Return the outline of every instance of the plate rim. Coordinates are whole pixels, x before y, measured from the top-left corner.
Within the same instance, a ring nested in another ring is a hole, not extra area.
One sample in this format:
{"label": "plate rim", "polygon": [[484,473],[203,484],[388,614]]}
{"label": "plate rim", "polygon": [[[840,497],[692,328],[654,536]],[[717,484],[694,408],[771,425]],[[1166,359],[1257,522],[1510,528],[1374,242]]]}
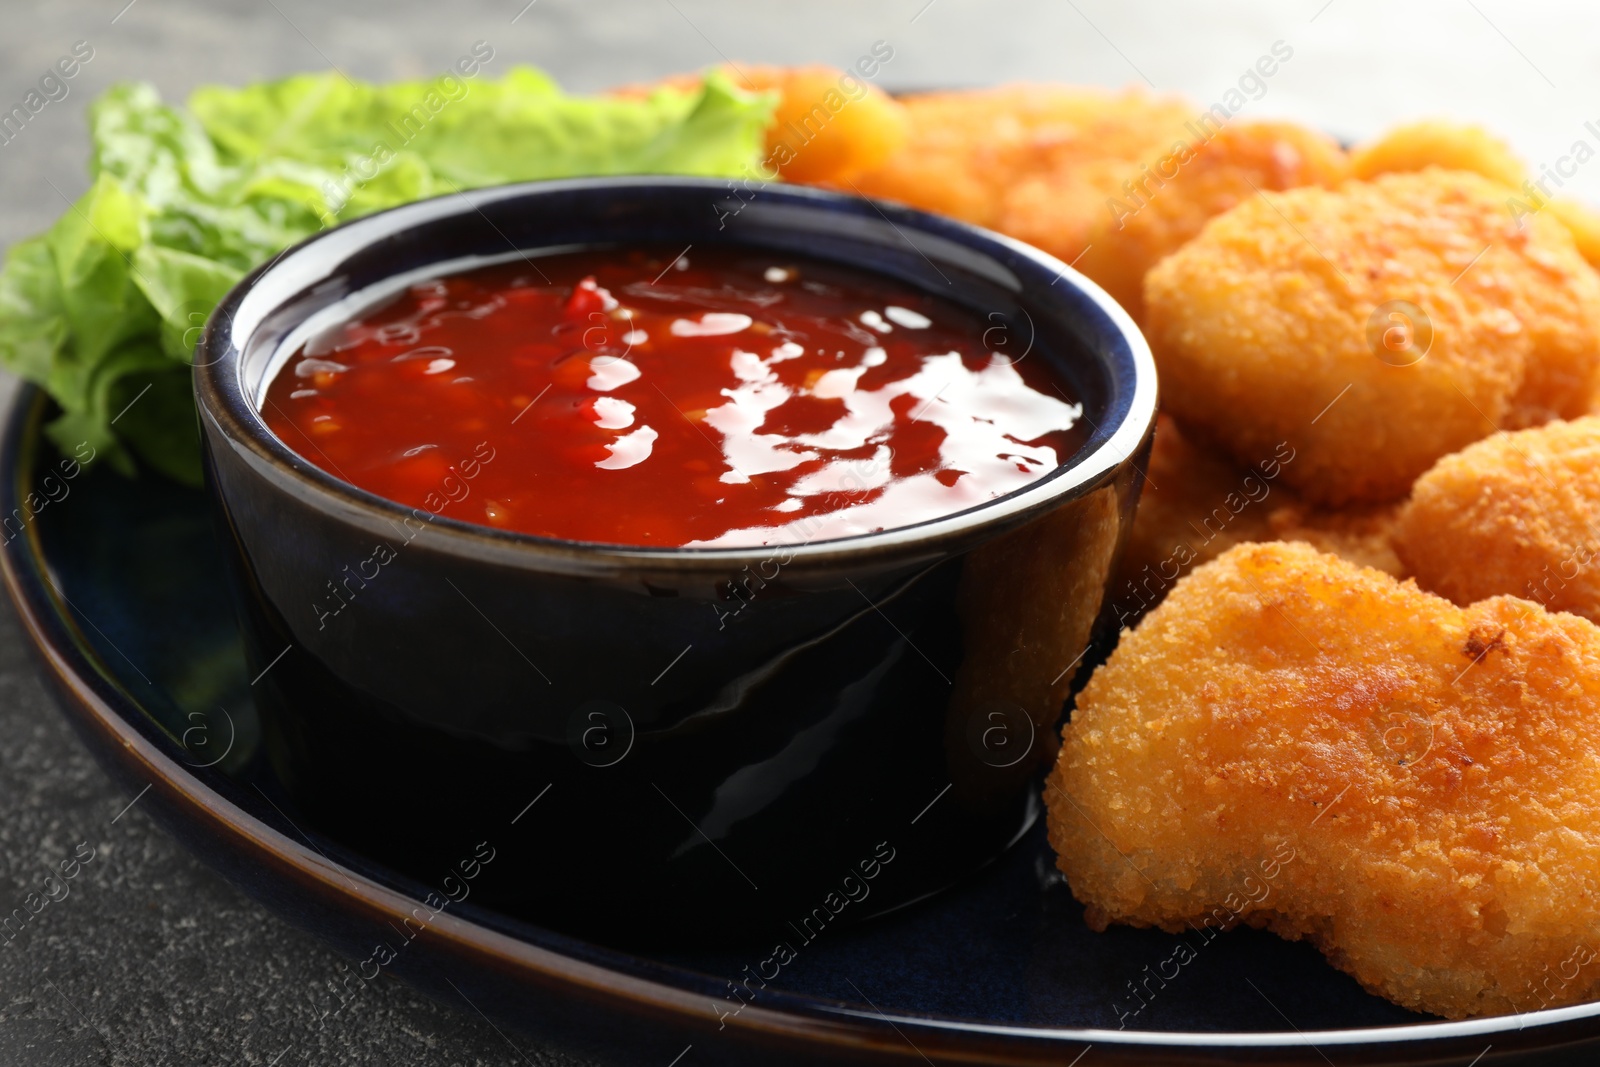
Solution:
{"label": "plate rim", "polygon": [[[1230,1052],[1279,1055],[1286,1062],[1317,1062],[1323,1046],[1364,1051],[1364,1063],[1413,1062],[1410,1053],[1471,1056],[1478,1039],[1523,1035],[1513,1046],[1527,1052],[1595,1039],[1600,1027],[1578,1025],[1600,1019],[1600,1002],[1476,1019],[1317,1031],[1162,1031],[1037,1027],[935,1015],[896,1014],[808,994],[765,989],[764,1004],[751,1001],[736,1014],[707,1013],[704,994],[640,972],[665,969],[689,976],[701,973],[576,939],[521,920],[517,923],[587,951],[589,957],[530,941],[456,914],[440,911],[429,927],[454,957],[476,969],[493,962],[541,985],[563,987],[569,1000],[613,1012],[622,1009],[663,1029],[694,1033],[729,1029],[743,1042],[799,1041],[810,1055],[825,1052],[886,1060],[927,1059],[911,1034],[930,1042],[930,1051],[962,1062],[1029,1065],[1061,1062],[1060,1057],[1088,1045],[1132,1061],[1152,1052],[1200,1063],[1222,1063]],[[421,900],[322,855],[312,842],[296,840],[218,792],[137,723],[150,717],[74,633],[78,627],[48,575],[37,525],[30,519],[21,533],[0,546],[0,576],[40,671],[51,675],[53,701],[112,779],[145,778],[170,808],[184,811],[253,864],[311,881],[314,892],[342,913],[376,913],[380,919],[404,920]],[[0,416],[0,516],[17,509],[49,401],[38,386],[24,381]],[[236,883],[249,897],[301,930],[309,928]],[[162,825],[181,847],[207,864],[179,834]],[[401,971],[409,985],[433,992]],[[328,944],[325,932],[310,928],[311,935]]]}

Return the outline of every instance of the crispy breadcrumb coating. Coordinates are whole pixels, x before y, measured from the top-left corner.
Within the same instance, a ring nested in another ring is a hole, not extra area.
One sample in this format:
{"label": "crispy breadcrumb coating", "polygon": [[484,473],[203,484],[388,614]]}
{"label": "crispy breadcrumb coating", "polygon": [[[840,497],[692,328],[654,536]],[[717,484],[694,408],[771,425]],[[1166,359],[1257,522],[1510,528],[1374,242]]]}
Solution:
{"label": "crispy breadcrumb coating", "polygon": [[[1600,279],[1578,253],[1566,228],[1551,215],[1536,215],[1517,228],[1505,207],[1506,189],[1472,173],[1432,169],[1346,184],[1333,191],[1310,187],[1251,199],[1207,224],[1200,236],[1160,263],[1146,278],[1146,328],[1162,377],[1164,404],[1187,431],[1247,462],[1286,439],[1300,455],[1285,471],[1285,481],[1311,502],[1330,506],[1398,500],[1435,460],[1502,427],[1518,428],[1587,411],[1600,365]],[[1398,300],[1421,309],[1422,317],[1395,306]]]}
{"label": "crispy breadcrumb coating", "polygon": [[1182,574],[1241,542],[1271,540],[1269,514],[1285,493],[1278,476],[1282,461],[1268,453],[1260,470],[1236,464],[1231,459],[1188,440],[1169,416],[1159,415],[1144,486],[1110,598],[1119,622],[1125,626],[1158,602]]}
{"label": "crispy breadcrumb coating", "polygon": [[1374,141],[1358,146],[1350,155],[1350,172],[1355,178],[1369,179],[1384,173],[1419,171],[1431,166],[1473,172],[1513,189],[1519,188],[1526,177],[1526,167],[1505,141],[1480,126],[1462,124],[1440,119],[1427,119],[1393,128]]}
{"label": "crispy breadcrumb coating", "polygon": [[1017,85],[988,90],[923,94],[903,100],[912,130],[905,148],[876,171],[859,175],[851,185],[866,195],[886,197],[988,226],[1033,244],[1076,266],[1108,291],[1138,319],[1142,313],[1142,279],[1149,267],[1195,235],[1206,220],[1261,190],[1278,190],[1312,183],[1333,184],[1346,176],[1346,158],[1337,144],[1324,135],[1287,123],[1243,122],[1222,126],[1182,99],[1068,86]]}
{"label": "crispy breadcrumb coating", "polygon": [[1600,417],[1586,417],[1514,433],[1498,433],[1442,459],[1418,480],[1396,526],[1395,545],[1422,587],[1462,605],[1497,595],[1514,595],[1539,602],[1552,611],[1568,611],[1600,622]]}
{"label": "crispy breadcrumb coating", "polygon": [[[892,199],[994,228],[1001,221],[1008,192],[1022,179],[1045,173],[1068,173],[1099,159],[1152,163],[1171,149],[1170,139],[1194,113],[1192,107],[1175,98],[1154,97],[1141,91],[1116,92],[1097,88],[1023,84],[995,88],[906,95],[902,100],[911,130],[905,147],[877,170],[857,176],[854,183],[864,195]],[[1103,201],[1094,202],[1094,210],[1104,210]]]}
{"label": "crispy breadcrumb coating", "polygon": [[1209,219],[1256,195],[1258,190],[1275,191],[1308,185],[1333,185],[1344,177],[1346,166],[1343,150],[1327,136],[1287,123],[1243,122],[1225,127],[1191,152],[1177,153],[1169,143],[1154,159],[1108,160],[1019,180],[1007,195],[996,229],[1056,254],[1102,286],[1138,320],[1143,320],[1143,278],[1153,265],[1197,235]]}
{"label": "crispy breadcrumb coating", "polygon": [[1321,551],[1335,555],[1349,562],[1378,570],[1397,578],[1408,577],[1408,571],[1395,550],[1392,539],[1400,505],[1392,504],[1336,509],[1317,508],[1291,499],[1271,512],[1268,519],[1272,540],[1305,542]]}
{"label": "crispy breadcrumb coating", "polygon": [[1474,172],[1508,187],[1507,210],[1518,223],[1527,214],[1546,209],[1568,227],[1583,257],[1593,266],[1600,266],[1600,214],[1581,202],[1568,198],[1550,198],[1531,185],[1525,164],[1503,140],[1479,126],[1434,119],[1399,126],[1374,141],[1358,147],[1350,154],[1350,173],[1356,178],[1372,178],[1383,173],[1418,171],[1430,166]]}
{"label": "crispy breadcrumb coating", "polygon": [[1209,937],[1212,928],[1243,924],[1310,941],[1370,990],[1414,1010],[1456,1018],[1583,1002],[1600,994],[1600,911],[1600,661],[1600,630],[1586,620],[1502,597],[1465,608],[1300,544],[1241,545],[1191,574],[1120,646],[1081,693],[1046,791],[1051,843],[1091,927],[1117,922]]}
{"label": "crispy breadcrumb coating", "polygon": [[1282,484],[1281,470],[1296,459],[1292,449],[1282,445],[1247,468],[1228,457],[1190,441],[1170,417],[1160,415],[1144,488],[1111,597],[1118,619],[1126,625],[1156,604],[1181,575],[1241,542],[1297,539],[1356,563],[1403,577],[1404,569],[1389,542],[1399,505],[1324,510],[1308,505]]}

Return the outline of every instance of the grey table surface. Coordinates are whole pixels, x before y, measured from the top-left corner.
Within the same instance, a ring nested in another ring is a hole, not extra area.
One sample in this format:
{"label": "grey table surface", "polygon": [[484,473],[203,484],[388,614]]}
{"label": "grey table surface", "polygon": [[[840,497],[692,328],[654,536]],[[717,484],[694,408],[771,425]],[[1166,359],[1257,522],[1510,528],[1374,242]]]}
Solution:
{"label": "grey table surface", "polygon": [[[1600,117],[1600,14],[1588,0],[1513,3],[1508,0],[1213,0],[1201,6],[1151,0],[828,0],[789,5],[753,0],[387,0],[351,3],[304,0],[0,0],[0,103],[7,110],[74,41],[89,41],[95,55],[71,89],[0,152],[0,246],[44,228],[86,187],[83,102],[115,80],[146,79],[175,101],[200,83],[237,83],[332,65],[370,79],[421,76],[444,67],[478,39],[495,47],[495,70],[523,61],[544,67],[572,89],[591,90],[729,59],[847,64],[879,39],[896,47],[882,80],[888,86],[972,85],[1020,79],[1153,87],[1209,103],[1277,40],[1295,50],[1250,114],[1289,116],[1353,138],[1406,118],[1437,113],[1484,122],[1507,136],[1535,166],[1597,137],[1584,124]],[[339,973],[340,957],[241,895],[168,838],[100,772],[53,709],[36,676],[14,613],[0,604],[0,912],[10,912],[82,841],[96,851],[64,900],[50,904],[15,940],[0,942],[0,1064],[573,1064],[576,1060],[522,1037],[502,1035],[466,1005],[435,1003],[394,981],[376,983],[336,1026],[317,1027],[311,994]],[[1567,189],[1600,195],[1600,164],[1569,178]],[[15,384],[0,378],[0,400]]]}

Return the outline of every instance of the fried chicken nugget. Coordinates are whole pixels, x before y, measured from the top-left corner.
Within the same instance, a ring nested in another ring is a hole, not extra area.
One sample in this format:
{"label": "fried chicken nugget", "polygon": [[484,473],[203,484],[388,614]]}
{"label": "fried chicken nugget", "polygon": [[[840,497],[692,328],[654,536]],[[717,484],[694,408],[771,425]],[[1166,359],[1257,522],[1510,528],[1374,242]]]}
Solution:
{"label": "fried chicken nugget", "polygon": [[1210,222],[1196,239],[1160,263],[1146,276],[1146,328],[1162,378],[1164,403],[1185,429],[1247,463],[1286,439],[1300,455],[1283,476],[1311,503],[1330,506],[1398,500],[1434,461],[1502,427],[1519,428],[1586,412],[1600,367],[1600,278],[1580,257],[1566,228],[1554,216],[1534,215],[1519,229],[1505,209],[1506,189],[1471,173],[1433,169],[1341,185],[1337,190],[1306,188],[1248,200]]}
{"label": "fried chicken nugget", "polygon": [[1007,195],[996,228],[1058,256],[1104,287],[1138,321],[1144,320],[1143,277],[1155,263],[1193,238],[1209,219],[1256,195],[1257,190],[1276,191],[1310,185],[1332,185],[1345,178],[1347,163],[1342,149],[1327,136],[1286,122],[1250,122],[1226,126],[1201,143],[1185,128],[1149,158],[1111,160],[1078,169],[1067,168],[1020,181]]}
{"label": "fried chicken nugget", "polygon": [[[902,98],[910,130],[906,145],[878,168],[855,177],[854,185],[863,195],[891,199],[993,228],[1001,223],[1008,194],[1020,180],[1042,173],[1070,172],[1100,159],[1151,162],[1171,150],[1170,137],[1193,117],[1193,109],[1176,98],[1155,97],[1141,91],[1116,92],[1098,88],[1027,84],[1017,84],[988,89],[912,94]],[[1103,201],[1095,201],[1093,208],[1104,211]]]}
{"label": "fried chicken nugget", "polygon": [[851,73],[824,66],[793,67],[747,66],[732,74],[738,84],[759,90],[776,89],[782,94],[768,136],[769,157],[785,181],[804,183],[845,182],[859,172],[877,168],[903,148],[909,135],[909,122],[902,105],[879,88]]}
{"label": "fried chicken nugget", "polygon": [[1405,578],[1409,572],[1393,546],[1393,536],[1400,508],[1398,504],[1380,505],[1362,508],[1326,509],[1313,507],[1291,499],[1271,512],[1268,521],[1273,540],[1306,542],[1321,551],[1335,555],[1351,563],[1381,571],[1397,578]]}
{"label": "fried chicken nugget", "polygon": [[[908,137],[909,123],[901,105],[881,89],[852,73],[821,65],[798,67],[728,64],[723,70],[734,85],[752,92],[776,90],[780,98],[766,136],[767,153],[764,159],[784,180],[801,183],[843,183],[858,172],[876,169],[902,149]],[[655,85],[618,87],[612,93],[623,96],[643,96],[662,86],[683,89],[697,87],[705,75],[696,73],[672,76]]]}
{"label": "fried chicken nugget", "polygon": [[1465,608],[1297,543],[1241,545],[1191,574],[1120,646],[1081,692],[1046,790],[1051,844],[1092,928],[1123,922],[1207,940],[1220,928],[1248,925],[1312,943],[1370,990],[1409,1008],[1451,1018],[1577,1003],[1600,995],[1600,966],[1571,967],[1576,949],[1600,939],[1600,714],[1600,630],[1588,621],[1506,597]]}
{"label": "fried chicken nugget", "polygon": [[860,175],[853,185],[863,194],[894,199],[993,228],[1033,244],[1076,266],[1103,287],[1138,319],[1142,313],[1142,279],[1150,266],[1194,236],[1206,220],[1262,189],[1275,190],[1315,183],[1331,184],[1346,176],[1345,154],[1331,138],[1288,123],[1240,123],[1219,128],[1214,119],[1180,98],[1067,86],[1016,85],[990,90],[926,94],[904,99],[912,132],[905,148],[878,170]]}
{"label": "fried chicken nugget", "polygon": [[1283,464],[1294,460],[1293,451],[1280,448],[1248,468],[1187,439],[1171,417],[1160,415],[1144,488],[1111,596],[1119,622],[1126,626],[1156,604],[1181,575],[1240,543],[1295,539],[1364,566],[1403,578],[1404,568],[1389,541],[1400,505],[1330,510],[1308,506],[1280,483]]}
{"label": "fried chicken nugget", "polygon": [[1270,454],[1262,459],[1267,465],[1259,472],[1191,442],[1169,416],[1160,414],[1158,418],[1146,479],[1124,553],[1121,570],[1112,592],[1119,616],[1126,619],[1155,604],[1180,575],[1239,543],[1272,539],[1268,515],[1279,463]]}
{"label": "fried chicken nugget", "polygon": [[1526,166],[1506,142],[1478,126],[1434,119],[1401,126],[1350,153],[1350,172],[1356,178],[1372,178],[1383,173],[1418,171],[1430,166],[1475,172],[1519,192],[1507,197],[1507,209],[1518,222],[1524,214],[1547,208],[1570,229],[1581,255],[1593,266],[1600,266],[1600,215],[1584,204],[1569,198],[1551,198],[1530,183]]}
{"label": "fried chicken nugget", "polygon": [[1594,267],[1600,268],[1600,214],[1588,205],[1569,198],[1558,198],[1550,200],[1545,206],[1551,213],[1566,225],[1583,257]]}
{"label": "fried chicken nugget", "polygon": [[1539,602],[1549,610],[1571,612],[1600,622],[1600,417],[1587,417],[1514,433],[1498,433],[1442,459],[1418,480],[1396,526],[1395,546],[1422,587],[1462,605],[1496,595],[1515,595]]}
{"label": "fried chicken nugget", "polygon": [[1446,120],[1428,119],[1396,127],[1374,141],[1357,147],[1350,155],[1351,176],[1367,179],[1386,173],[1419,171],[1431,166],[1473,172],[1513,189],[1520,187],[1526,177],[1526,167],[1506,142],[1480,126],[1460,124]]}

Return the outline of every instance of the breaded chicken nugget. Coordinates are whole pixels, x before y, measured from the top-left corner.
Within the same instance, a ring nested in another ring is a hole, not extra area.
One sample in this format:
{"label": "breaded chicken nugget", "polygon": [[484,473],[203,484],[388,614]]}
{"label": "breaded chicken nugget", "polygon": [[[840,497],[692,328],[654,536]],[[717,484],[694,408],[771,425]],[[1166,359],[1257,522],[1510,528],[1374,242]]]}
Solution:
{"label": "breaded chicken nugget", "polygon": [[1146,278],[1146,329],[1161,373],[1165,406],[1188,431],[1247,463],[1286,439],[1299,454],[1283,478],[1310,502],[1330,506],[1398,500],[1436,459],[1500,428],[1519,428],[1587,411],[1600,362],[1600,277],[1583,261],[1562,223],[1542,213],[1516,227],[1505,208],[1506,189],[1472,173],[1428,169],[1325,189],[1305,188],[1250,199],[1208,223],[1200,236],[1160,263]]}
{"label": "breaded chicken nugget", "polygon": [[1195,235],[1205,221],[1260,189],[1283,189],[1311,183],[1332,184],[1346,175],[1345,153],[1329,137],[1286,123],[1242,123],[1225,126],[1182,99],[1081,87],[1018,85],[989,90],[926,94],[904,99],[912,131],[905,148],[877,170],[857,176],[851,186],[866,195],[886,197],[984,225],[1029,242],[1077,266],[1139,318],[1143,276],[1151,265]]}
{"label": "breaded chicken nugget", "polygon": [[1241,542],[1273,540],[1268,516],[1284,491],[1278,481],[1282,458],[1269,453],[1261,458],[1260,468],[1246,467],[1188,440],[1169,416],[1159,415],[1144,487],[1118,573],[1110,594],[1119,621],[1125,626],[1157,603],[1182,574]]}
{"label": "breaded chicken nugget", "polygon": [[1527,214],[1548,208],[1571,232],[1582,256],[1593,266],[1600,266],[1600,215],[1586,205],[1569,198],[1551,198],[1531,183],[1525,164],[1504,141],[1479,126],[1459,124],[1445,120],[1427,120],[1395,128],[1373,142],[1358,147],[1350,154],[1350,172],[1356,178],[1372,178],[1383,173],[1418,171],[1430,166],[1474,172],[1508,187],[1507,210],[1518,223]]}
{"label": "breaded chicken nugget", "polygon": [[1569,198],[1555,198],[1545,205],[1549,212],[1562,221],[1572,235],[1578,249],[1591,266],[1600,267],[1600,214],[1588,205]]}
{"label": "breaded chicken nugget", "polygon": [[1404,570],[1389,541],[1399,505],[1382,505],[1368,508],[1322,509],[1309,506],[1281,484],[1282,467],[1296,459],[1286,443],[1248,468],[1189,440],[1169,416],[1159,416],[1146,482],[1111,596],[1119,621],[1127,626],[1160,600],[1181,575],[1240,543],[1279,540],[1300,540],[1348,560],[1402,577]]}
{"label": "breaded chicken nugget", "polygon": [[904,147],[910,127],[902,105],[879,88],[851,73],[824,66],[797,67],[745,66],[730,75],[740,85],[752,84],[756,90],[776,89],[782,94],[768,137],[769,157],[785,180],[799,183],[841,182],[858,173],[878,167]]}
{"label": "breaded chicken nugget", "polygon": [[1600,630],[1586,620],[1501,597],[1463,609],[1381,574],[1295,544],[1241,545],[1191,574],[1120,646],[1081,693],[1046,791],[1051,843],[1091,926],[1153,926],[1203,943],[1221,929],[1243,924],[1310,941],[1370,990],[1412,1009],[1455,1018],[1577,1003],[1600,995],[1600,969],[1593,951],[1576,966],[1575,948],[1600,944],[1600,691]]}
{"label": "breaded chicken nugget", "polygon": [[[798,67],[732,64],[722,68],[733,84],[752,92],[775,90],[781,95],[767,134],[767,153],[763,160],[776,168],[784,180],[802,183],[841,183],[859,172],[878,168],[903,147],[908,137],[908,120],[901,105],[884,91],[852,73],[820,65]],[[675,75],[655,85],[621,87],[613,91],[615,95],[642,96],[662,86],[689,88],[700,84],[703,73]]]}
{"label": "breaded chicken nugget", "polygon": [[1418,480],[1399,520],[1394,544],[1422,587],[1462,605],[1496,595],[1514,595],[1539,602],[1552,611],[1568,611],[1600,622],[1600,417],[1587,417],[1514,433],[1498,433],[1442,459]]}
{"label": "breaded chicken nugget", "polygon": [[1431,166],[1473,172],[1514,189],[1521,186],[1526,177],[1526,167],[1506,142],[1481,127],[1437,119],[1430,119],[1395,127],[1376,140],[1357,147],[1350,155],[1351,176],[1367,179],[1386,173],[1419,171]]}
{"label": "breaded chicken nugget", "polygon": [[1155,263],[1193,238],[1209,219],[1256,195],[1257,190],[1277,191],[1308,185],[1334,185],[1346,175],[1346,159],[1340,147],[1327,136],[1289,123],[1263,122],[1229,125],[1202,142],[1186,128],[1151,158],[1107,161],[1095,165],[1058,170],[1021,180],[1007,195],[996,228],[1070,262],[1103,287],[1138,320],[1143,320],[1143,278]]}
{"label": "breaded chicken nugget", "polygon": [[[1171,150],[1171,139],[1193,115],[1193,108],[1178,99],[1155,97],[1141,91],[1115,92],[1098,88],[1020,84],[994,88],[908,95],[901,100],[911,129],[905,146],[875,170],[855,176],[852,186],[866,196],[889,198],[993,228],[1005,213],[1005,199],[1019,181],[1043,173],[1069,172],[1098,160],[1151,162]],[[1095,201],[1094,210],[1104,210],[1103,201]]]}
{"label": "breaded chicken nugget", "polygon": [[1291,499],[1270,512],[1268,522],[1273,540],[1299,541],[1358,565],[1375,569],[1397,578],[1407,577],[1408,571],[1396,551],[1392,540],[1400,508],[1398,504],[1333,509],[1317,508]]}

